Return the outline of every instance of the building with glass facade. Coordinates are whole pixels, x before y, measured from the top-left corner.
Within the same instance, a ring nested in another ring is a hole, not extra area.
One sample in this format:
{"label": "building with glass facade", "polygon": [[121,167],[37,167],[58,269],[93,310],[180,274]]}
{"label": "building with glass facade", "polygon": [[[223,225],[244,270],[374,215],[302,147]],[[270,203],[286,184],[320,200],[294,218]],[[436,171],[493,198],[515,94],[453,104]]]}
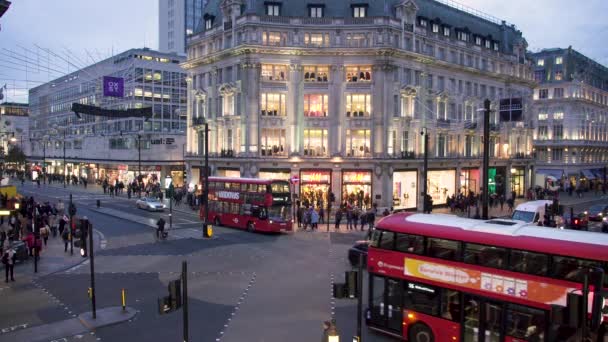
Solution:
{"label": "building with glass facade", "polygon": [[455,8],[443,2],[430,0],[348,1],[278,1],[210,0],[205,7],[199,30],[188,40],[188,59],[183,65],[189,73],[188,101],[187,157],[191,187],[199,184],[204,147],[203,123],[208,121],[211,173],[216,175],[289,179],[298,178],[292,190],[304,204],[327,203],[328,193],[333,191],[337,201],[368,207],[375,203],[379,206],[410,209],[421,208],[424,133],[429,135],[429,156],[428,189],[436,205],[445,204],[449,195],[479,191],[482,150],[482,113],[478,111],[486,98],[491,100],[490,165],[490,191],[523,196],[532,174],[531,96],[534,85],[531,65],[526,56],[526,41],[514,26],[464,7]]}
{"label": "building with glass facade", "polygon": [[159,51],[164,52],[174,52],[180,54],[185,54],[186,50],[186,42],[187,36],[191,35],[196,29],[199,24],[202,16],[205,0],[159,0]]}
{"label": "building with glass facade", "polygon": [[[172,179],[175,185],[183,184],[183,155],[185,147],[186,112],[186,74],[179,65],[185,59],[175,54],[162,53],[147,49],[132,49],[34,88],[29,91],[30,109],[30,134],[31,150],[27,153],[39,168],[44,168],[47,174],[67,174],[87,178],[90,182],[105,179],[129,182],[141,173],[144,181]],[[141,118],[126,117],[122,118],[83,114],[79,118],[71,109],[73,103],[96,106],[106,109],[124,109],[152,107],[153,117],[146,121]],[[103,80],[107,75],[124,81],[122,97],[105,96]]]}
{"label": "building with glass facade", "polygon": [[545,177],[552,177],[575,186],[580,183],[585,188],[605,181],[605,168],[608,164],[608,68],[598,63],[569,47],[564,49],[560,48],[546,49],[532,55],[534,62],[534,77],[539,84],[534,93],[534,120],[535,124],[534,139],[534,148],[537,165],[538,183],[544,182]]}

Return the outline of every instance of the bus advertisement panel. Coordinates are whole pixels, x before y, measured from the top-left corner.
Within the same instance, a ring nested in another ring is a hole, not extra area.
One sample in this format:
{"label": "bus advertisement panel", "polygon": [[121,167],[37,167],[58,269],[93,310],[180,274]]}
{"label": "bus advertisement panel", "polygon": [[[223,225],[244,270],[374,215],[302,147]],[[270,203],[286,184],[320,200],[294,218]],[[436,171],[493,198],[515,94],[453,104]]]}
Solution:
{"label": "bus advertisement panel", "polygon": [[[289,181],[243,178],[209,177],[209,206],[208,215],[209,221],[217,225],[264,232],[284,232],[292,230],[291,197]],[[204,206],[200,207],[200,218],[204,219]],[[204,179],[201,179],[201,184],[204,184]]]}

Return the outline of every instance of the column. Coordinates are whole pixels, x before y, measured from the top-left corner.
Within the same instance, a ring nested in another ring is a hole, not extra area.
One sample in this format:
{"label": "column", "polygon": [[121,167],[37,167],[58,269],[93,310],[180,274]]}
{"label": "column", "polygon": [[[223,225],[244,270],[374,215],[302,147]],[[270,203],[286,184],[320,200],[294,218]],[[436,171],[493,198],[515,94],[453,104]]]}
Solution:
{"label": "column", "polygon": [[392,68],[392,66],[387,64],[373,65],[373,73],[372,77],[373,81],[372,86],[372,130],[371,149],[374,156],[380,156],[385,154],[386,150],[388,135],[386,129],[388,127],[388,123],[386,119],[388,108],[388,94],[389,90],[387,84],[388,73]]}
{"label": "column", "polygon": [[423,209],[424,200],[424,196],[423,191],[424,187],[423,182],[424,184],[424,179],[423,175],[424,169],[422,163],[421,164],[417,166],[417,171],[418,185],[417,190],[418,194],[417,195],[418,199],[417,206],[417,210],[421,212]]}
{"label": "column", "polygon": [[287,121],[288,132],[286,132],[286,137],[289,141],[289,149],[290,153],[300,154],[303,150],[303,136],[304,124],[303,101],[303,90],[302,67],[299,63],[299,61],[293,60],[289,66],[289,73],[288,92],[286,97]]}
{"label": "column", "polygon": [[194,131],[192,126],[193,110],[193,100],[192,91],[193,93],[192,84],[192,79],[191,75],[186,77],[187,89],[187,107],[186,105],[187,113],[187,127],[186,131],[187,137],[187,152],[192,152],[194,145],[193,141],[194,137]]}
{"label": "column", "polygon": [[330,70],[329,97],[329,116],[330,124],[328,128],[328,146],[329,156],[338,155],[345,156],[345,132],[344,128],[345,116],[345,103],[344,101],[345,85],[344,65],[332,65]]}
{"label": "column", "polygon": [[253,154],[257,154],[258,152],[259,119],[260,87],[260,76],[261,64],[251,60],[245,60],[241,65],[243,69],[242,76],[243,74],[244,79],[242,83],[246,86],[243,87],[243,103],[247,104],[244,108],[243,114],[246,128],[244,131],[245,137],[246,153]]}

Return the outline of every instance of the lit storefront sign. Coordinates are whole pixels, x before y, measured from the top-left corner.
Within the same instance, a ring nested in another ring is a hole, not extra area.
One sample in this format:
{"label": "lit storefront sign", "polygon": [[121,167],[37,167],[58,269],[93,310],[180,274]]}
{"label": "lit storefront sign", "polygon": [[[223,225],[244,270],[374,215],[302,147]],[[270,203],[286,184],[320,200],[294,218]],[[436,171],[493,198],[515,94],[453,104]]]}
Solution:
{"label": "lit storefront sign", "polygon": [[283,171],[281,170],[277,171],[273,171],[269,169],[269,170],[260,171],[258,177],[259,178],[263,179],[280,180],[284,180],[289,181],[291,176],[289,171]]}
{"label": "lit storefront sign", "polygon": [[432,170],[428,172],[428,191],[431,196],[433,200],[433,205],[447,204],[447,198],[455,194],[455,188],[456,170]]}
{"label": "lit storefront sign", "polygon": [[356,171],[358,172],[344,172],[343,175],[343,183],[351,183],[366,184],[370,183],[371,185],[371,172],[362,172]]}
{"label": "lit storefront sign", "polygon": [[417,204],[417,194],[419,193],[417,187],[417,171],[395,171],[393,174],[393,199],[392,206],[396,209],[403,209],[416,208]]}
{"label": "lit storefront sign", "polygon": [[329,184],[331,181],[331,172],[329,171],[303,171],[302,170],[300,180],[301,178],[301,183],[324,184]]}

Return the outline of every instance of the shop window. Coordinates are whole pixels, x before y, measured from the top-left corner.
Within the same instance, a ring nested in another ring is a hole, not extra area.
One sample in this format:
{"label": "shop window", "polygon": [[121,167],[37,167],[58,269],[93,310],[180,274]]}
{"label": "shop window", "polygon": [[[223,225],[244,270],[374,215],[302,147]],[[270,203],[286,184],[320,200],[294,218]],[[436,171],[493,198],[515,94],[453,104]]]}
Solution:
{"label": "shop window", "polygon": [[328,82],[329,78],[329,67],[325,66],[304,66],[304,82]]}
{"label": "shop window", "polygon": [[371,171],[343,171],[342,178],[342,199],[346,201],[350,205],[365,209],[370,208],[372,204],[371,197],[372,184],[371,179]]}
{"label": "shop window", "polygon": [[371,130],[353,130],[349,129],[346,131],[346,135],[347,157],[364,157],[372,155],[370,149],[371,143]]}
{"label": "shop window", "polygon": [[330,44],[330,38],[329,33],[305,33],[304,36],[304,43],[306,46],[321,47],[328,47]]}
{"label": "shop window", "polygon": [[327,145],[328,135],[328,131],[325,129],[304,129],[304,155],[314,157],[323,157],[328,156]]}
{"label": "shop window", "polygon": [[417,201],[417,193],[418,195],[417,186],[418,182],[417,177],[417,171],[397,171],[393,173],[393,208],[415,208]]}
{"label": "shop window", "polygon": [[262,156],[283,156],[287,154],[286,147],[286,129],[272,129],[262,128],[261,131],[260,152]]}
{"label": "shop window", "polygon": [[350,66],[346,68],[346,82],[367,82],[371,81],[372,77],[372,73],[371,66]]}
{"label": "shop window", "polygon": [[409,253],[417,254],[421,255],[424,254],[424,237],[420,236],[407,234],[403,234],[399,233],[396,238],[396,250],[399,251]]}
{"label": "shop window", "polygon": [[507,261],[507,253],[506,249],[497,247],[476,244],[470,243],[465,244],[464,257],[464,262],[469,264],[478,265],[495,268],[505,268]]}
{"label": "shop window", "polygon": [[459,260],[459,255],[460,243],[456,241],[443,239],[429,238],[427,241],[427,256],[455,261]]}
{"label": "shop window", "polygon": [[346,117],[369,117],[371,114],[371,95],[367,94],[347,94],[346,97]]}
{"label": "shop window", "polygon": [[263,81],[287,81],[287,67],[284,65],[277,65],[263,64],[261,71],[261,77]]}
{"label": "shop window", "polygon": [[262,93],[261,96],[260,108],[262,116],[286,116],[285,98],[285,94],[275,93]]}
{"label": "shop window", "polygon": [[328,95],[322,94],[305,94],[304,97],[304,115],[308,117],[328,117]]}

